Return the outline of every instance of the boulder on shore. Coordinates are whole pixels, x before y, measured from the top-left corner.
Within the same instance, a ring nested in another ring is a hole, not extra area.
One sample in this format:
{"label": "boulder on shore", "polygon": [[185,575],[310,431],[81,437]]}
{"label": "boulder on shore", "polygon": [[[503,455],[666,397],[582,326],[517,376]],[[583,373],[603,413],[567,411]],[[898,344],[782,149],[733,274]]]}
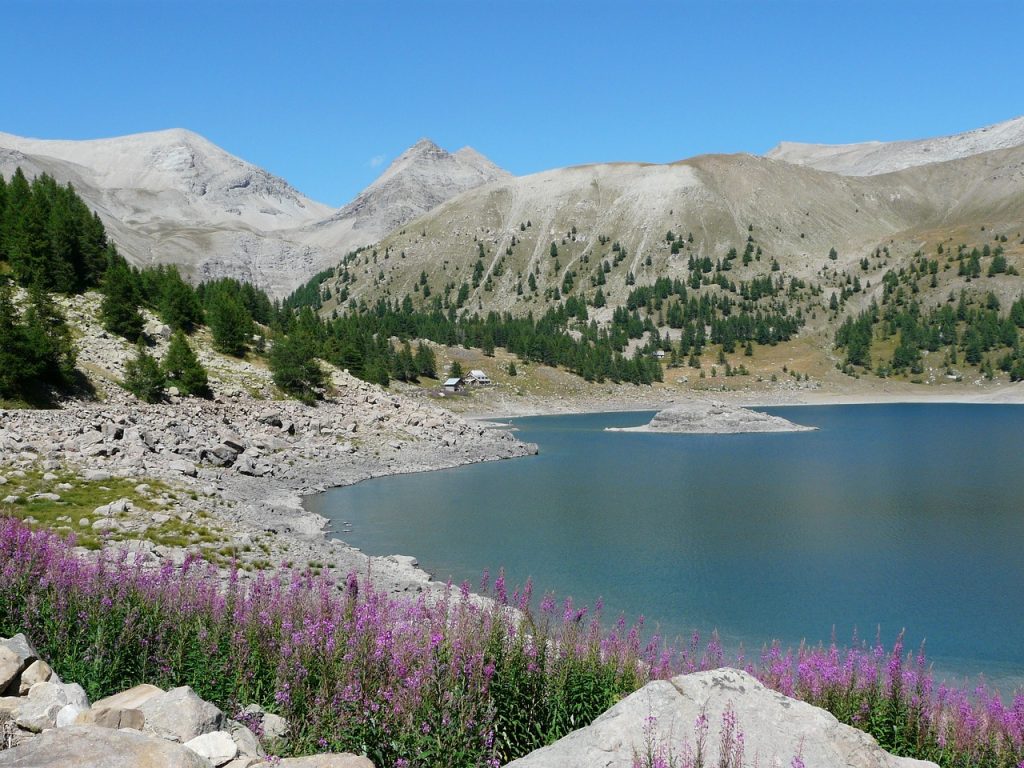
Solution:
{"label": "boulder on shore", "polygon": [[841,723],[827,711],[768,689],[746,672],[725,668],[652,682],[615,705],[588,726],[508,764],[507,768],[632,768],[634,752],[643,753],[648,739],[656,747],[671,748],[678,757],[685,743],[694,748],[697,718],[705,717],[707,725],[704,752],[706,765],[718,765],[723,728],[732,721],[735,733],[742,733],[745,764],[768,766],[790,766],[798,755],[806,766],[856,768],[938,768],[934,763],[893,756],[881,748],[870,735]]}

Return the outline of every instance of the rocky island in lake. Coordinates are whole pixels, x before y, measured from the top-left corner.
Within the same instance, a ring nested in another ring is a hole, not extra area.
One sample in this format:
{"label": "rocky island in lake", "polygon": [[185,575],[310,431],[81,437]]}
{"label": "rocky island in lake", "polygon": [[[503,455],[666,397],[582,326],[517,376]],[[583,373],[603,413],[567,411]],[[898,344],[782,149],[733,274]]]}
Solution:
{"label": "rocky island in lake", "polygon": [[689,400],[671,406],[660,411],[647,424],[633,427],[606,428],[606,431],[680,433],[689,434],[719,434],[765,432],[795,432],[812,431],[817,428],[796,424],[784,418],[763,413],[742,407],[718,402],[702,400]]}

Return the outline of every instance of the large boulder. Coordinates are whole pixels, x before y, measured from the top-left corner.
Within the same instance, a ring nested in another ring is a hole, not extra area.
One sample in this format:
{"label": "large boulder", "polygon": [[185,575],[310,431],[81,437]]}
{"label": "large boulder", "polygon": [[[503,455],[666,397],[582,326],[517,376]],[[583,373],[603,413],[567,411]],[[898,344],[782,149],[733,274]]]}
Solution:
{"label": "large boulder", "polygon": [[11,695],[15,695],[19,693],[21,673],[38,658],[38,654],[24,634],[19,633],[8,639],[0,638],[0,696],[9,688],[12,688]]}
{"label": "large boulder", "polygon": [[145,716],[145,732],[167,739],[184,743],[204,734],[223,729],[226,721],[225,714],[214,705],[201,699],[189,686],[182,686],[148,699],[138,707]]}
{"label": "large boulder", "polygon": [[210,768],[210,762],[182,745],[160,739],[149,737],[134,731],[121,731],[98,727],[73,726],[68,728],[49,730],[13,749],[0,751],[0,768]]}
{"label": "large boulder", "polygon": [[858,768],[937,768],[934,763],[896,757],[884,751],[870,735],[841,723],[828,712],[770,690],[745,672],[728,668],[676,677],[669,681],[654,681],[615,705],[588,726],[509,764],[507,768],[632,768],[634,751],[645,747],[645,732],[655,745],[665,745],[680,753],[685,740],[692,748],[696,739],[695,725],[702,714],[706,719],[705,762],[709,765],[718,765],[722,730],[730,719],[743,735],[745,760],[751,764],[789,766],[798,754],[807,766]]}

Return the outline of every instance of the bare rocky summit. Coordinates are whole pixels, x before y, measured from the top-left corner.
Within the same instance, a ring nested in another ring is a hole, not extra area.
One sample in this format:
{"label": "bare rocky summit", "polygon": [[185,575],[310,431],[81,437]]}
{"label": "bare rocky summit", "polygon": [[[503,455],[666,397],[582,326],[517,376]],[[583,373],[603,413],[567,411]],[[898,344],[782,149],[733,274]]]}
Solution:
{"label": "bare rocky summit", "polygon": [[392,162],[380,177],[338,212],[316,223],[306,238],[308,242],[344,252],[376,242],[385,235],[433,209],[438,205],[464,192],[511,175],[469,146],[450,154],[429,139],[423,138]]}
{"label": "bare rocky summit", "polygon": [[606,428],[606,431],[680,433],[691,434],[722,434],[764,432],[791,432],[814,431],[815,428],[796,424],[786,419],[735,405],[707,400],[688,400],[659,411],[648,424],[635,427],[617,428]]}
{"label": "bare rocky summit", "polygon": [[916,166],[958,159],[991,151],[1024,145],[1024,115],[1004,122],[949,136],[908,141],[882,142],[876,141],[842,145],[807,144],[791,142],[782,142],[767,153],[765,157],[849,176],[868,176],[887,173]]}

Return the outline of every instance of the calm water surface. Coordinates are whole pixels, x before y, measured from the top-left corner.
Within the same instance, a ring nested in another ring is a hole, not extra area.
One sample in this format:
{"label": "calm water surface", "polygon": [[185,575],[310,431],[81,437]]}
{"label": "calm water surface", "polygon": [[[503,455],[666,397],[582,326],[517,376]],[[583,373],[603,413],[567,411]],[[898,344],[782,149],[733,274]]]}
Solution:
{"label": "calm water surface", "polygon": [[308,506],[335,521],[353,523],[345,540],[371,554],[412,553],[436,578],[477,583],[483,570],[504,566],[510,585],[532,577],[537,587],[590,603],[603,596],[607,615],[643,616],[669,637],[717,628],[728,645],[743,643],[752,652],[774,637],[787,643],[828,640],[834,628],[838,640],[848,642],[854,630],[871,639],[878,628],[888,644],[903,627],[911,645],[926,639],[930,657],[944,673],[986,676],[1005,685],[1024,680],[1024,406],[876,405],[764,409],[821,431],[789,434],[692,436],[603,432],[604,427],[646,423],[652,413],[616,413],[515,419],[522,438],[540,444],[540,456],[419,474],[383,478],[319,495]]}

